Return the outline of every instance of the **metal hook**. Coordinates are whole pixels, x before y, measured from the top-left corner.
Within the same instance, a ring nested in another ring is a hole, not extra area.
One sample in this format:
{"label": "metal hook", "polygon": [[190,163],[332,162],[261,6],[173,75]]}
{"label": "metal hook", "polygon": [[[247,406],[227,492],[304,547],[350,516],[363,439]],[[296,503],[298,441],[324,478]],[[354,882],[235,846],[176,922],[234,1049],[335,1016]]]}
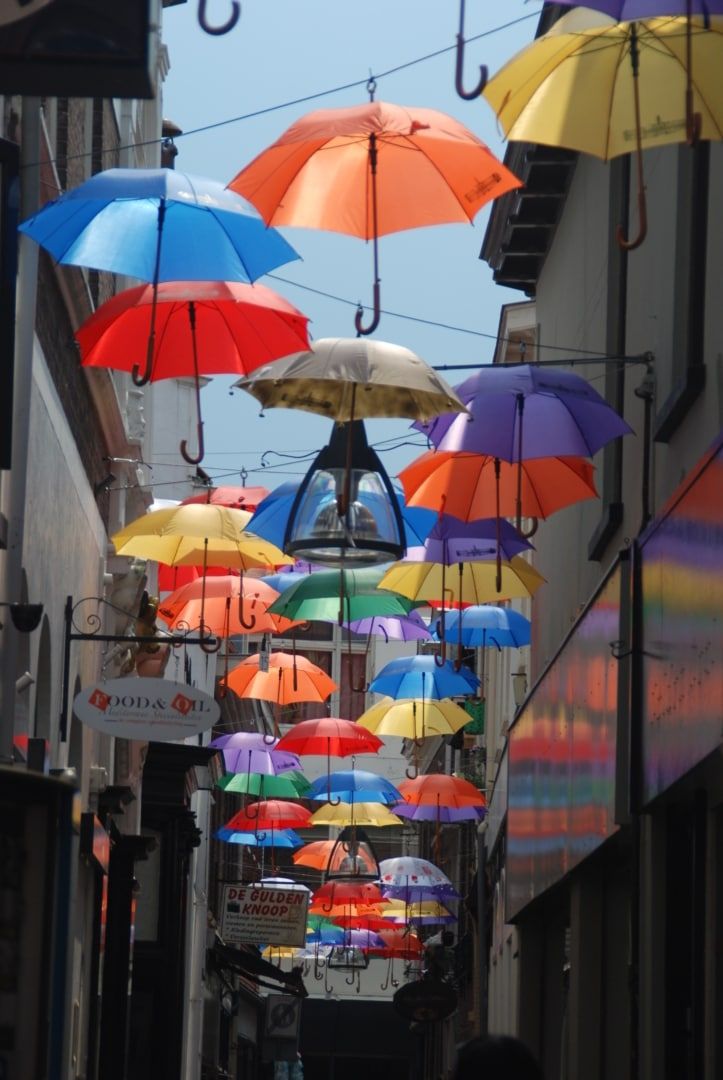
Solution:
{"label": "metal hook", "polygon": [[219,26],[214,26],[209,23],[206,16],[207,0],[199,0],[198,17],[199,24],[206,33],[213,36],[221,36],[231,31],[237,24],[241,15],[241,6],[238,0],[232,0],[231,7],[231,14],[225,23]]}
{"label": "metal hook", "polygon": [[465,6],[465,0],[460,0],[460,10],[459,31],[456,37],[456,54],[455,89],[461,99],[470,100],[480,96],[486,86],[488,78],[488,70],[486,66],[480,64],[480,79],[476,88],[470,91],[465,90],[463,84],[465,40],[464,36]]}
{"label": "metal hook", "polygon": [[199,644],[202,650],[208,655],[213,655],[219,652],[222,644],[222,639],[216,638],[212,635],[206,637],[204,632],[206,628],[202,625],[200,629],[199,638]]}

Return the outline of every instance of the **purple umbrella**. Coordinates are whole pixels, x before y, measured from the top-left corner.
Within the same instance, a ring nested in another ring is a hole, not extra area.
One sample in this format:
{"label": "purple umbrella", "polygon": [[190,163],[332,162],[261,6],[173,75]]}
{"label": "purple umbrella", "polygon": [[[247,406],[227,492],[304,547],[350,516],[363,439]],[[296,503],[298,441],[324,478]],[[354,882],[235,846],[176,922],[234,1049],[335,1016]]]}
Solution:
{"label": "purple umbrella", "polygon": [[293,769],[301,770],[300,760],[296,754],[274,749],[280,740],[255,732],[236,732],[219,736],[210,742],[209,746],[223,750],[226,771],[236,773],[254,773],[262,775],[275,775]]}
{"label": "purple umbrella", "polygon": [[482,368],[455,389],[469,410],[469,414],[444,414],[427,425],[418,425],[439,450],[479,453],[510,462],[556,456],[589,457],[613,439],[633,430],[587,381],[574,373],[531,365],[491,365]]}
{"label": "purple umbrella", "polygon": [[466,820],[482,820],[486,814],[486,808],[482,807],[467,806],[458,808],[433,805],[429,804],[413,804],[402,803],[391,808],[397,816],[415,821],[433,821],[443,824],[456,823]]}
{"label": "purple umbrella", "polygon": [[435,901],[443,904],[449,901],[462,899],[460,895],[452,884],[439,886],[411,886],[398,885],[382,889],[383,897],[390,899],[404,900],[408,904],[415,904],[430,901]]}
{"label": "purple umbrella", "polygon": [[379,636],[383,636],[385,640],[406,641],[428,639],[431,635],[429,628],[417,611],[411,610],[408,615],[400,616],[374,616],[342,624],[353,633]]}
{"label": "purple umbrella", "polygon": [[496,558],[499,550],[502,558],[506,561],[533,547],[510,522],[493,518],[464,522],[450,515],[442,514],[422,546],[408,548],[404,561],[429,562],[451,565],[455,563],[492,560]]}
{"label": "purple umbrella", "polygon": [[[690,11],[685,0],[586,0],[584,6],[603,13],[619,21],[629,21],[652,18],[660,16],[683,16],[689,14],[695,16],[706,16],[723,14],[723,0],[690,0]],[[559,0],[565,6],[576,6],[576,0]]]}
{"label": "purple umbrella", "polygon": [[348,929],[344,931],[343,947],[354,947],[362,949],[377,949],[384,948],[384,941],[378,934],[370,930],[364,929]]}

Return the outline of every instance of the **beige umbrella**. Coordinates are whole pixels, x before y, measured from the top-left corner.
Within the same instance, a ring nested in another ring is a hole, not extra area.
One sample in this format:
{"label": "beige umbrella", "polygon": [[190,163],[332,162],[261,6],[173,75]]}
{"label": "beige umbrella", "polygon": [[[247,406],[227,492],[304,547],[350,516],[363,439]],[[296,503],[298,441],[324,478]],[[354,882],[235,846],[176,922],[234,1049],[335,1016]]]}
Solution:
{"label": "beige umbrella", "polygon": [[371,339],[326,338],[316,341],[309,351],[300,352],[262,366],[236,384],[256,397],[264,407],[294,408],[319,414],[340,422],[370,418],[397,417],[423,420],[445,413],[467,411],[452,388],[416,354],[401,346]]}

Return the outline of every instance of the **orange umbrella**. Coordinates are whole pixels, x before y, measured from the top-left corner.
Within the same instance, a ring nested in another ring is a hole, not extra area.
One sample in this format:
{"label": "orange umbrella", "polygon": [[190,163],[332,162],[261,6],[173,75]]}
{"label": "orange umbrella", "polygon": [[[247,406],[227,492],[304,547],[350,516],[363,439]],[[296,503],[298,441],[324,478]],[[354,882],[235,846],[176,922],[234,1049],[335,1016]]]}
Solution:
{"label": "orange umbrella", "polygon": [[214,636],[226,638],[247,633],[275,633],[285,631],[298,624],[281,616],[267,614],[267,607],[279,596],[278,592],[261,580],[228,575],[198,578],[182,586],[165,598],[159,608],[159,613],[172,629],[186,629],[201,625]]}
{"label": "orange umbrella", "polygon": [[[338,871],[343,860],[348,857],[348,847],[334,839],[330,840],[313,841],[298,849],[292,856],[294,863],[301,866],[307,866],[322,871]],[[356,854],[356,858],[361,860],[364,870],[370,872],[374,870],[374,866],[363,845],[359,845]],[[336,851],[334,862],[329,866],[329,860],[335,847]]]}
{"label": "orange umbrella", "polygon": [[268,669],[264,670],[265,659],[259,653],[248,656],[224,679],[224,685],[233,690],[239,697],[266,700],[281,705],[304,701],[324,702],[338,685],[320,668],[304,657],[277,651],[268,657]]}
{"label": "orange umbrella", "polygon": [[427,507],[467,521],[498,516],[515,517],[519,468],[522,472],[521,489],[521,508],[523,516],[543,518],[573,503],[598,496],[594,484],[594,466],[583,458],[561,457],[530,459],[511,464],[489,456],[463,452],[431,450],[423,454],[400,472],[399,478],[403,485],[406,505]]}
{"label": "orange umbrella", "polygon": [[405,803],[412,805],[426,805],[458,808],[470,806],[486,806],[485,798],[481,791],[468,781],[459,777],[433,773],[418,776],[414,779],[407,779],[398,784],[398,789]]}
{"label": "orange umbrella", "polygon": [[233,507],[254,512],[257,508],[259,503],[270,494],[270,490],[262,486],[245,487],[241,486],[219,486],[217,487],[209,487],[205,491],[182,500],[182,504],[203,503]]}
{"label": "orange umbrella", "polygon": [[421,957],[425,948],[416,934],[412,933],[406,928],[395,927],[387,929],[380,928],[377,932],[385,944],[384,949],[370,950],[370,955],[398,958],[408,960]]}
{"label": "orange umbrella", "polygon": [[307,227],[343,233],[374,241],[374,314],[371,326],[362,327],[363,308],[357,311],[356,327],[359,334],[370,334],[380,322],[380,286],[377,241],[380,236],[402,230],[445,223],[470,222],[485,204],[522,184],[475,134],[451,117],[432,109],[402,106],[373,100],[375,82],[369,79],[370,103],[350,107],[318,110],[299,119],[237,175],[228,186],[251,200],[267,223]]}

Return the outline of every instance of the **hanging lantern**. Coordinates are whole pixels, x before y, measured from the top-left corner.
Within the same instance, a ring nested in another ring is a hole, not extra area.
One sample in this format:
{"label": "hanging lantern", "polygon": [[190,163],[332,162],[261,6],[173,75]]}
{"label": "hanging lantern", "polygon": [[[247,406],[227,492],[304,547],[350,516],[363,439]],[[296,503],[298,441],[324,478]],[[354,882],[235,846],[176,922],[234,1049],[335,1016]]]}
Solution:
{"label": "hanging lantern", "polygon": [[344,828],[335,841],[325,868],[325,881],[348,880],[377,881],[381,877],[378,861],[371,843],[363,829],[352,825]]}
{"label": "hanging lantern", "polygon": [[283,546],[286,553],[313,563],[332,566],[361,567],[384,563],[401,558],[405,548],[403,523],[398,502],[389,479],[378,456],[368,444],[363,422],[358,420],[345,423],[335,423],[329,444],[319,454],[299,486],[288,518]]}

